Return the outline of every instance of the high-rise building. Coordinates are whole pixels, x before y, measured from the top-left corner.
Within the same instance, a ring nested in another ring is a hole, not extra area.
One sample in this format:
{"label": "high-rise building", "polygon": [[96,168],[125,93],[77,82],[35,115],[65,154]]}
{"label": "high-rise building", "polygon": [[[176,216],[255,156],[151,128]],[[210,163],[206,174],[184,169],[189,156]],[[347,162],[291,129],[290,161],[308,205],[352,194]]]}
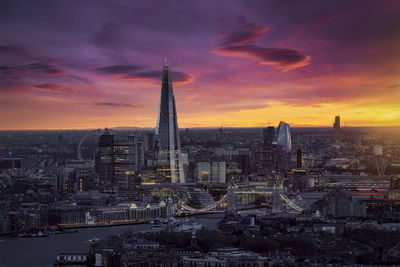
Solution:
{"label": "high-rise building", "polygon": [[136,139],[135,135],[129,135],[127,139],[119,141],[114,143],[113,150],[113,181],[119,188],[126,189],[130,188],[132,184],[136,183],[136,171],[140,170],[140,154],[139,144]]}
{"label": "high-rise building", "polygon": [[206,181],[210,181],[211,179],[211,166],[210,162],[197,162],[197,181],[201,182]]}
{"label": "high-rise building", "polygon": [[211,165],[211,171],[212,181],[218,183],[225,183],[226,181],[226,162],[212,162]]}
{"label": "high-rise building", "polygon": [[98,147],[99,149],[98,153],[96,156],[96,172],[99,172],[100,180],[105,181],[114,181],[113,170],[113,153],[114,137],[106,127],[104,134],[99,137]]}
{"label": "high-rise building", "polygon": [[263,143],[262,160],[263,162],[262,167],[266,170],[271,171],[273,167],[274,156],[273,151],[273,143],[275,136],[275,129],[272,125],[268,127],[263,129]]}
{"label": "high-rise building", "polygon": [[214,161],[216,162],[198,162],[197,165],[197,180],[198,182],[207,183],[211,182],[216,183],[225,183],[226,181],[226,162],[224,161],[220,162]]}
{"label": "high-rise building", "polygon": [[335,119],[335,121],[333,125],[333,130],[335,131],[339,131],[340,129],[340,116],[336,116]]}
{"label": "high-rise building", "polygon": [[105,133],[99,137],[99,150],[96,156],[96,172],[98,172],[101,180],[105,182],[110,183],[122,189],[127,189],[139,184],[138,177],[138,170],[139,172],[141,167],[142,149],[141,144],[134,135],[129,135],[126,140],[114,140],[114,136],[106,129]]}
{"label": "high-rise building", "polygon": [[278,127],[277,132],[276,147],[274,148],[276,153],[275,163],[277,168],[287,168],[289,167],[290,159],[291,147],[292,149],[291,142],[291,135],[290,126],[286,123],[282,121],[281,121]]}
{"label": "high-rise building", "polygon": [[185,178],[183,168],[181,151],[181,147],[177,121],[177,115],[175,101],[172,84],[172,80],[170,68],[166,60],[165,61],[162,78],[162,84],[158,120],[155,135],[155,181],[158,183],[185,183]]}
{"label": "high-rise building", "polygon": [[301,168],[302,166],[302,151],[299,147],[297,150],[297,168]]}
{"label": "high-rise building", "polygon": [[281,146],[288,152],[292,151],[291,150],[291,137],[290,126],[286,123],[282,121],[281,121],[278,127],[277,132],[277,145]]}
{"label": "high-rise building", "polygon": [[339,142],[341,140],[340,131],[340,116],[336,116],[335,119],[335,121],[333,125],[333,139],[335,142]]}
{"label": "high-rise building", "polygon": [[148,132],[144,134],[144,152],[153,151],[154,147],[154,133],[152,132]]}
{"label": "high-rise building", "polygon": [[272,150],[272,143],[274,139],[275,133],[274,127],[273,126],[269,126],[269,127],[263,129],[263,144],[264,150]]}

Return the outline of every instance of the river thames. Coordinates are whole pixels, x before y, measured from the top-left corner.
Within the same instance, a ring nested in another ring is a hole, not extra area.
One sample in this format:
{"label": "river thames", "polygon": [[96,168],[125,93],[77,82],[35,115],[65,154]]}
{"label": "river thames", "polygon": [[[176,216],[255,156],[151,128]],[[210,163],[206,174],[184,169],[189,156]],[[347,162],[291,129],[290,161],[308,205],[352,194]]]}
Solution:
{"label": "river thames", "polygon": [[[152,225],[146,224],[138,224],[136,225],[131,225],[107,227],[95,228],[87,228],[79,229],[80,232],[55,235],[39,238],[25,238],[0,236],[0,267],[29,266],[51,267],[58,253],[67,253],[78,252],[85,253],[89,252],[89,239],[96,237],[102,239],[109,235],[118,235],[128,230],[131,230],[136,233],[137,232],[150,229]],[[216,229],[218,221],[223,217],[223,214],[211,214],[205,215],[194,216],[196,222],[201,223],[208,229],[212,230]]]}

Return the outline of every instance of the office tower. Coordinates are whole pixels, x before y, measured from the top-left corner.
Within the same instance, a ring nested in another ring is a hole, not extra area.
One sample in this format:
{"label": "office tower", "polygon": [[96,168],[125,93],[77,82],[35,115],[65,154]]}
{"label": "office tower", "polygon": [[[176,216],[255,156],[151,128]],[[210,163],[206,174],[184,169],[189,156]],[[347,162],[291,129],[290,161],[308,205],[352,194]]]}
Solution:
{"label": "office tower", "polygon": [[276,150],[275,149],[276,154],[276,158],[275,165],[276,163],[276,168],[281,169],[285,169],[289,167],[290,158],[291,146],[291,137],[290,126],[286,123],[282,121],[281,121],[278,127],[277,131]]}
{"label": "office tower", "polygon": [[273,143],[275,135],[275,128],[272,126],[268,127],[263,129],[263,141],[262,160],[262,167],[264,171],[272,171],[274,159]]}
{"label": "office tower", "polygon": [[144,151],[146,152],[153,151],[154,147],[154,133],[152,132],[148,132],[144,134]]}
{"label": "office tower", "polygon": [[124,140],[114,140],[114,136],[106,129],[104,134],[99,137],[99,151],[96,157],[96,170],[99,174],[100,180],[116,186],[121,189],[129,189],[141,183],[138,180],[138,173],[140,170],[143,152],[141,144],[134,135],[130,135]]}
{"label": "office tower", "polygon": [[333,125],[333,130],[335,131],[339,131],[340,129],[340,116],[336,116],[335,119],[335,121]]}
{"label": "office tower", "polygon": [[277,145],[281,146],[288,152],[292,151],[291,150],[291,137],[290,126],[286,123],[282,121],[281,121],[278,127],[277,132]]}
{"label": "office tower", "polygon": [[210,162],[197,162],[197,180],[198,182],[209,181],[211,180],[211,166]]}
{"label": "office tower", "polygon": [[173,90],[171,72],[167,61],[165,61],[162,77],[162,84],[158,120],[155,135],[155,179],[157,183],[185,183],[185,178],[183,168],[177,120],[177,115]]}
{"label": "office tower", "polygon": [[140,170],[139,156],[138,149],[138,143],[134,135],[129,135],[126,140],[123,140],[115,142],[113,148],[113,181],[115,185],[122,189],[127,189],[131,187],[131,183],[135,183],[135,179],[136,171]]}
{"label": "office tower", "polygon": [[224,161],[220,162],[198,162],[197,165],[197,180],[198,182],[207,183],[211,182],[214,183],[225,183],[226,181],[226,163],[227,162]]}
{"label": "office tower", "polygon": [[190,182],[188,181],[189,177],[189,157],[188,153],[181,153],[182,157],[182,162],[184,174],[185,180],[185,182]]}
{"label": "office tower", "polygon": [[297,150],[297,168],[301,168],[302,166],[302,152],[300,148],[298,149]]}
{"label": "office tower", "polygon": [[114,137],[106,127],[104,134],[99,137],[98,147],[99,149],[98,153],[96,156],[96,170],[99,174],[100,180],[103,181],[110,181],[110,182],[114,180],[113,173],[113,153]]}
{"label": "office tower", "polygon": [[272,150],[272,143],[274,139],[275,133],[274,127],[273,126],[269,126],[269,127],[263,129],[263,144],[264,150]]}
{"label": "office tower", "polygon": [[221,127],[216,134],[216,141],[220,143],[222,143],[226,141],[225,133],[224,132],[222,126]]}
{"label": "office tower", "polygon": [[154,160],[154,132],[147,132],[140,136],[141,140],[140,138],[143,148],[143,150],[142,148],[143,154],[141,160],[141,165],[144,169],[149,168],[153,168]]}
{"label": "office tower", "polygon": [[243,155],[239,155],[238,158],[238,166],[241,170],[243,175],[246,176],[248,176],[250,174],[251,170],[251,159],[249,154],[245,154]]}
{"label": "office tower", "polygon": [[212,162],[211,165],[211,174],[212,182],[217,183],[225,183],[226,181],[226,162]]}
{"label": "office tower", "polygon": [[339,142],[341,141],[340,130],[340,116],[336,116],[335,119],[335,121],[333,125],[333,138],[334,142]]}

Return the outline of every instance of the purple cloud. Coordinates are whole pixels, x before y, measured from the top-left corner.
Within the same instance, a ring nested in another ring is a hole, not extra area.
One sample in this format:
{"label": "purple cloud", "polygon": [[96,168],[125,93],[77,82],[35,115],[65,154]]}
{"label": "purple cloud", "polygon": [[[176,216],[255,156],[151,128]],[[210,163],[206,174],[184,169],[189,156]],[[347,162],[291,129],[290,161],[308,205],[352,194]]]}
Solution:
{"label": "purple cloud", "polygon": [[0,45],[0,53],[11,54],[16,54],[25,53],[26,51],[25,47],[20,45]]}
{"label": "purple cloud", "polygon": [[14,73],[21,73],[34,71],[35,72],[51,75],[57,75],[65,73],[54,65],[43,62],[37,62],[35,63],[28,64],[16,66],[1,66],[0,68],[1,72],[5,74]]}
{"label": "purple cloud", "polygon": [[34,85],[34,87],[42,90],[56,92],[61,92],[69,94],[75,94],[76,92],[76,90],[72,88],[68,88],[58,84],[46,83],[42,84]]}
{"label": "purple cloud", "polygon": [[137,105],[133,105],[124,103],[110,102],[98,102],[93,104],[97,106],[110,107],[115,107],[132,108],[136,108],[141,106]]}
{"label": "purple cloud", "polygon": [[300,52],[292,49],[272,48],[265,48],[253,44],[253,41],[259,39],[265,35],[270,28],[264,27],[260,27],[253,23],[248,22],[243,18],[239,18],[240,25],[233,31],[224,35],[224,39],[219,48],[212,50],[213,53],[234,57],[245,57],[257,60],[260,64],[273,66],[284,71],[288,71],[303,66],[308,65],[309,56],[304,55]]}
{"label": "purple cloud", "polygon": [[94,68],[93,71],[104,74],[124,74],[133,72],[141,69],[141,67],[136,65],[111,65],[109,66],[97,68]]}
{"label": "purple cloud", "polygon": [[308,65],[308,61],[310,57],[302,54],[298,51],[289,49],[271,48],[264,48],[253,45],[245,45],[243,46],[232,46],[222,47],[214,50],[213,52],[219,54],[227,56],[240,57],[247,57],[253,59],[258,60],[260,64],[273,66],[284,71],[288,71],[303,66]]}
{"label": "purple cloud", "polygon": [[223,46],[234,46],[243,45],[251,42],[258,39],[262,38],[269,30],[269,28],[265,27],[260,27],[253,23],[245,21],[242,17],[240,20],[241,21],[241,25],[239,26],[233,31],[224,35],[224,40],[222,43]]}
{"label": "purple cloud", "polygon": [[[155,80],[159,82],[161,80],[162,76],[162,71],[144,71],[146,72],[141,72],[130,74],[125,76],[124,79],[148,79]],[[174,82],[191,82],[194,78],[193,76],[182,72],[173,71],[172,74],[172,78]]]}

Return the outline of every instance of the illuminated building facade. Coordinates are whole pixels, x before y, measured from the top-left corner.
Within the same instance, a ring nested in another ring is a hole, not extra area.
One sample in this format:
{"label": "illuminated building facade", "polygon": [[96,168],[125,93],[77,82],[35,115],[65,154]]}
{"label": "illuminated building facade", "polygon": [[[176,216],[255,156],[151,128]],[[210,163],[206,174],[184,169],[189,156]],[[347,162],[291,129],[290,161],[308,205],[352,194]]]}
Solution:
{"label": "illuminated building facade", "polygon": [[177,121],[177,115],[174,95],[173,91],[171,73],[167,60],[164,65],[162,79],[162,85],[158,118],[155,134],[155,183],[185,183],[185,177],[183,169],[180,140]]}
{"label": "illuminated building facade", "polygon": [[98,148],[99,150],[96,156],[96,172],[100,175],[100,180],[105,181],[114,181],[113,172],[113,154],[114,136],[110,133],[108,129],[105,129],[105,133],[99,137]]}
{"label": "illuminated building facade", "polygon": [[140,168],[140,159],[139,144],[133,135],[129,135],[127,140],[120,141],[114,144],[113,149],[113,161],[114,183],[120,188],[128,189],[132,185],[137,185],[136,178],[137,177],[136,173]]}
{"label": "illuminated building facade", "polygon": [[138,171],[140,171],[142,154],[142,147],[134,135],[129,135],[126,140],[114,140],[114,135],[110,134],[106,128],[106,132],[99,139],[99,151],[96,160],[96,169],[102,181],[111,183],[121,189],[128,189],[140,184],[140,176]]}
{"label": "illuminated building facade", "polygon": [[225,183],[226,181],[226,163],[227,162],[224,161],[220,162],[198,162],[197,165],[197,180],[198,182],[207,183]]}

